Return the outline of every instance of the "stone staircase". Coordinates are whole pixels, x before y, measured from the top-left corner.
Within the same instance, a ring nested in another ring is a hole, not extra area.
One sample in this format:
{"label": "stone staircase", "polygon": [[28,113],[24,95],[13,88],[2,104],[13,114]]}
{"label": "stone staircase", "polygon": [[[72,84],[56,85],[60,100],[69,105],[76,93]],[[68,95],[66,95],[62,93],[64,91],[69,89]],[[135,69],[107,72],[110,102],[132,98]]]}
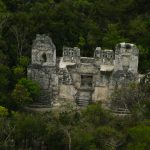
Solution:
{"label": "stone staircase", "polygon": [[90,102],[89,99],[78,99],[77,101],[77,105],[81,107],[85,107],[89,105]]}
{"label": "stone staircase", "polygon": [[78,90],[76,101],[77,105],[81,107],[84,107],[90,104],[92,97],[92,92],[86,89],[87,90],[83,89],[79,89],[81,90]]}
{"label": "stone staircase", "polygon": [[31,108],[51,108],[51,105],[49,104],[37,103],[35,103],[29,106]]}
{"label": "stone staircase", "polygon": [[131,114],[131,113],[128,109],[122,108],[119,108],[115,109],[111,109],[111,111],[114,115],[119,116],[130,116]]}

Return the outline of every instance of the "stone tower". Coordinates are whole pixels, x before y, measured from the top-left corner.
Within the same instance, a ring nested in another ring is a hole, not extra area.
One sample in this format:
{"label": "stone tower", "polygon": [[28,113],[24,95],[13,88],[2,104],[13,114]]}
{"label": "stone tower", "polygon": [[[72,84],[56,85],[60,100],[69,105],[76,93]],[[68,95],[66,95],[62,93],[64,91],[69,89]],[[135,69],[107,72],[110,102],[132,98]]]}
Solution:
{"label": "stone tower", "polygon": [[120,86],[123,84],[126,84],[130,82],[137,81],[138,75],[138,57],[139,51],[137,47],[133,44],[127,43],[121,43],[116,45],[115,54],[114,66],[113,79],[113,83],[114,83]]}
{"label": "stone tower", "polygon": [[43,104],[51,104],[52,100],[56,99],[58,83],[58,77],[56,74],[56,49],[54,44],[53,43],[51,38],[43,34],[44,35],[40,35],[38,34],[33,42],[32,51],[32,59],[31,64],[28,68],[27,72],[28,74],[28,78],[29,78],[36,81],[40,84],[42,92],[41,91],[41,95],[39,98],[39,102]]}
{"label": "stone tower", "polygon": [[66,62],[79,63],[80,61],[80,49],[77,47],[72,48],[68,47],[63,47],[63,61]]}
{"label": "stone tower", "polygon": [[116,46],[115,55],[115,66],[114,71],[121,70],[129,71],[134,74],[137,74],[138,72],[138,56],[139,52],[137,48],[134,44],[126,43],[121,43]]}
{"label": "stone tower", "polygon": [[113,50],[106,50],[108,49],[104,50],[103,50],[99,47],[97,47],[94,53],[94,56],[96,65],[113,65],[114,55],[114,54]]}
{"label": "stone tower", "polygon": [[45,35],[41,35],[37,34],[36,38],[33,42],[32,51],[32,64],[36,64],[44,66],[55,66],[56,64],[56,48],[54,44],[53,43],[51,38]]}

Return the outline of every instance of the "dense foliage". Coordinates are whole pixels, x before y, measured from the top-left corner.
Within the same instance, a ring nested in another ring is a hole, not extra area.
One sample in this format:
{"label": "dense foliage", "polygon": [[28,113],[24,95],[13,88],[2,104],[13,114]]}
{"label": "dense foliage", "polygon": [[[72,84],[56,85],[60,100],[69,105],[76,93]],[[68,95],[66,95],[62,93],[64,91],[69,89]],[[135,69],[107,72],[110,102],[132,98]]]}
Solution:
{"label": "dense foliage", "polygon": [[[54,111],[41,114],[17,113],[13,113],[9,116],[6,108],[0,106],[0,149],[2,150],[9,149],[14,150],[18,149],[37,150],[45,150],[43,149],[52,150],[116,150],[114,149],[123,150],[149,150],[150,134],[150,123],[149,116],[147,117],[143,112],[139,118],[137,113],[129,115],[131,116],[120,117],[112,115],[109,111],[102,109],[100,104],[89,105],[86,109],[80,110],[74,109],[67,104],[66,107],[63,111]],[[150,113],[150,106],[149,108],[146,113]]]}
{"label": "dense foliage", "polygon": [[112,106],[127,107],[133,114],[129,117],[120,118],[112,116],[109,112],[102,109],[100,104],[90,106],[86,109],[82,111],[66,108],[65,111],[58,113],[51,112],[41,115],[36,115],[24,113],[14,112],[18,110],[22,111],[23,107],[35,101],[40,92],[40,87],[36,82],[26,79],[26,68],[30,62],[32,41],[38,33],[51,36],[57,48],[57,55],[62,56],[62,46],[76,46],[80,47],[82,56],[93,56],[94,49],[98,46],[115,50],[115,45],[119,42],[128,42],[135,43],[140,50],[139,59],[140,57],[139,70],[140,74],[149,71],[150,65],[150,0],[0,0],[0,149],[39,149],[64,150],[69,149],[80,150],[111,150],[115,149],[124,150],[147,150],[150,142],[150,124],[149,117],[150,111],[149,94],[150,88],[145,92],[141,87],[135,85],[115,91],[112,100]]}

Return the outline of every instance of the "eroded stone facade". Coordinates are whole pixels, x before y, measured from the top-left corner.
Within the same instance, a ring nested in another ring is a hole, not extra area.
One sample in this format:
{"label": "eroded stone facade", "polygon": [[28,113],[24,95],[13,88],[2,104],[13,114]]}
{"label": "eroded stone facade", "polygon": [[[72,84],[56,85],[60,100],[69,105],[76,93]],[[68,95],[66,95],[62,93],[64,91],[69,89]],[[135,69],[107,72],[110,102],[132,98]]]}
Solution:
{"label": "eroded stone facade", "polygon": [[80,49],[77,47],[72,48],[68,47],[63,47],[63,56],[59,58],[56,58],[56,48],[51,38],[45,35],[37,35],[37,36],[33,43],[32,52],[32,62],[28,69],[28,78],[38,81],[41,85],[42,93],[39,99],[40,102],[44,104],[53,105],[60,102],[64,100],[75,102],[80,106],[85,106],[92,102],[99,101],[103,103],[108,103],[107,99],[115,87],[120,86],[129,82],[136,81],[138,78],[138,54],[139,52],[137,48],[134,44],[127,43],[123,43],[117,44],[115,51],[111,50],[103,50],[99,47],[96,48],[93,57],[80,57]]}

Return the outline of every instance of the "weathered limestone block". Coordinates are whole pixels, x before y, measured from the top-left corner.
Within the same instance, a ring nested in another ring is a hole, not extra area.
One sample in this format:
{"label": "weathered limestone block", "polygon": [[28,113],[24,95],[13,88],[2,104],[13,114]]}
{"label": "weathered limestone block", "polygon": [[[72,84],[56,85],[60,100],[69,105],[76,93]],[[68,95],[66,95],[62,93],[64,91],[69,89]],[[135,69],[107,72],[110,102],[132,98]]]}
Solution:
{"label": "weathered limestone block", "polygon": [[92,96],[93,101],[96,101],[94,102],[98,101],[105,102],[109,95],[108,96],[109,90],[108,92],[108,87],[104,86],[100,86],[102,87],[95,87],[95,89]]}
{"label": "weathered limestone block", "polygon": [[75,100],[75,96],[77,92],[73,85],[60,85],[59,88],[59,94],[60,92],[59,97],[61,99],[65,99],[68,100],[66,99],[71,100]]}
{"label": "weathered limestone block", "polygon": [[76,73],[72,73],[71,75],[73,80],[73,84],[75,87],[75,88],[79,89],[80,87],[81,82],[81,78],[80,74]]}
{"label": "weathered limestone block", "polygon": [[80,64],[80,67],[77,68],[77,72],[81,74],[96,74],[98,71],[99,70],[95,67],[97,66],[93,66],[95,65],[93,64],[86,63],[88,64],[83,63],[85,64]]}
{"label": "weathered limestone block", "polygon": [[100,59],[101,57],[101,47],[96,47],[94,54],[94,58],[96,59]]}

